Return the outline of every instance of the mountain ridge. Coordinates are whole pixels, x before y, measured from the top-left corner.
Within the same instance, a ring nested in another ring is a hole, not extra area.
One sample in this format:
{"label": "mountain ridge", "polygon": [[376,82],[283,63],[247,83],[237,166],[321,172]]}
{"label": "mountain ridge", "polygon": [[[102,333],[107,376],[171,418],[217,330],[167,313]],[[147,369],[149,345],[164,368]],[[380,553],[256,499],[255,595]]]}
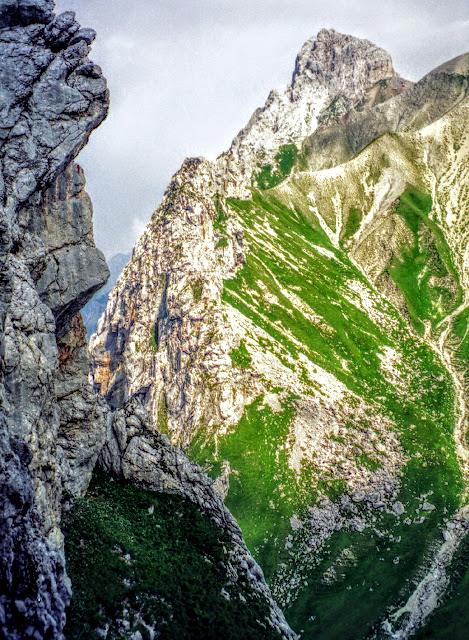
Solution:
{"label": "mountain ridge", "polygon": [[[398,78],[396,88],[377,97],[395,77],[389,57],[379,55],[373,82],[353,86],[335,115],[325,113],[338,94],[312,90],[317,102],[306,102],[320,126],[308,137],[306,121],[295,124],[296,137],[288,138],[291,113],[288,104],[275,132],[275,111],[282,98],[273,92],[226,152],[213,163],[188,158],[172,180],[109,301],[99,331],[91,340],[95,387],[118,406],[128,396],[140,393],[157,423],[225,488],[226,502],[239,519],[245,535],[290,623],[308,637],[408,637],[425,622],[433,607],[418,595],[409,621],[399,628],[402,608],[388,597],[399,584],[397,563],[402,555],[400,599],[412,596],[411,582],[426,569],[423,554],[446,522],[462,531],[454,550],[464,537],[465,517],[460,500],[465,464],[466,384],[457,359],[465,357],[465,297],[466,245],[464,192],[467,182],[467,75],[457,76],[466,54],[435,69],[413,86]],[[355,610],[347,630],[339,619],[337,581],[340,566],[355,596],[365,599]],[[381,565],[374,606],[366,610],[366,575]],[[324,30],[318,42],[355,43],[356,39]],[[331,609],[319,610],[306,587],[312,581]],[[389,550],[380,558],[373,537],[386,539]],[[328,47],[327,65],[333,62],[335,47]],[[255,469],[263,474],[263,486],[254,481]],[[326,550],[332,545],[337,554],[333,563]],[[343,151],[344,130],[351,141]],[[401,549],[415,544],[413,553]],[[306,53],[315,46],[308,40]]]}

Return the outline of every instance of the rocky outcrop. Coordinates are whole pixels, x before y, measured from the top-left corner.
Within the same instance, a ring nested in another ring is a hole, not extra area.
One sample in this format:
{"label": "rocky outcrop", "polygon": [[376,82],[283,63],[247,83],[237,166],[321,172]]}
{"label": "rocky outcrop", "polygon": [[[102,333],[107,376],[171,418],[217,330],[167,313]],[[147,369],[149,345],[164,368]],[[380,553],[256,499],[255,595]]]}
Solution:
{"label": "rocky outcrop", "polygon": [[220,308],[224,279],[233,276],[244,262],[242,232],[235,222],[228,221],[224,234],[217,230],[216,221],[223,212],[223,203],[216,207],[217,175],[210,163],[204,160],[188,160],[172,180],[147,232],[136,246],[131,260],[120,277],[117,287],[110,295],[105,318],[91,342],[95,364],[94,387],[108,398],[112,406],[118,408],[132,395],[141,394],[157,425],[163,428],[166,420],[178,442],[188,444],[198,423],[204,419],[208,424],[219,421],[218,406],[225,402],[230,413],[225,415],[229,422],[236,423],[242,414],[244,403],[242,398],[233,398],[234,387],[230,379],[231,361],[228,355],[237,344],[231,333],[220,330],[225,324]]}
{"label": "rocky outcrop", "polygon": [[109,273],[103,254],[94,246],[92,220],[92,206],[89,196],[84,190],[85,182],[84,173],[80,166],[71,164],[67,167],[44,193],[36,192],[20,210],[17,223],[22,237],[23,252],[40,298],[52,311],[56,325],[56,332],[59,337],[68,330],[68,323],[102,285],[107,280]]}
{"label": "rocky outcrop", "polygon": [[17,26],[23,26],[40,23],[47,24],[53,19],[53,14],[54,4],[53,0],[4,0],[0,8],[0,28],[9,28]]}
{"label": "rocky outcrop", "polygon": [[[17,216],[18,210],[33,194],[48,185],[61,170],[65,169],[85,144],[92,131],[106,116],[108,96],[101,70],[87,58],[94,32],[80,30],[72,11],[56,17],[42,9],[52,3],[38,3],[37,13],[47,24],[37,23],[29,24],[36,14],[26,7],[35,7],[36,2],[22,3],[10,3],[14,17],[13,26],[2,29],[0,36],[0,48],[3,72],[1,80],[3,98],[2,109],[2,125],[0,130],[1,192],[4,203],[1,213],[2,243],[7,250],[18,237]],[[24,7],[27,17],[26,24],[16,24],[23,14]]]}
{"label": "rocky outcrop", "polygon": [[[72,475],[82,473],[81,465],[64,464],[59,435],[71,424],[70,396],[63,392],[70,385],[73,367],[63,363],[58,377],[59,353],[72,352],[74,318],[78,310],[107,279],[108,271],[102,254],[93,246],[90,198],[85,194],[82,170],[70,163],[87,141],[90,133],[106,117],[108,102],[106,83],[99,69],[87,58],[94,32],[81,31],[71,11],[56,17],[53,13],[53,2],[44,0],[14,0],[0,3],[1,94],[0,169],[1,370],[0,503],[0,626],[3,638],[60,638],[71,588],[65,572],[60,517],[60,501],[67,469],[70,489],[82,490],[87,483]],[[86,384],[86,367],[82,362],[78,387]],[[99,419],[92,429],[102,428]]]}
{"label": "rocky outcrop", "polygon": [[176,494],[189,499],[229,534],[231,541],[228,562],[235,567],[239,580],[246,580],[252,589],[264,598],[269,608],[270,625],[278,632],[280,637],[292,639],[297,637],[286,622],[283,614],[273,600],[270,591],[265,582],[262,570],[248,550],[237,522],[225,506],[213,483],[197,464],[191,463],[181,451],[172,446],[167,436],[157,432],[150,417],[137,397],[127,402],[123,408],[114,412],[109,428],[106,444],[100,456],[100,464],[103,469],[126,479],[143,488],[155,491]]}
{"label": "rocky outcrop", "polygon": [[229,152],[238,163],[252,167],[270,162],[281,145],[291,143],[298,145],[317,128],[319,121],[332,112],[337,117],[344,115],[355,105],[364,101],[369,91],[381,82],[393,82],[396,89],[405,87],[406,83],[399,78],[394,70],[391,58],[387,52],[368,41],[334,31],[324,29],[304,44],[296,59],[292,82],[283,92],[272,91],[264,107],[256,110],[246,127],[235,137]]}
{"label": "rocky outcrop", "polygon": [[379,136],[391,132],[420,130],[438,120],[469,96],[469,54],[464,54],[444,64],[432,71],[406,91],[366,111],[350,111],[341,122],[333,125],[321,127],[305,140],[303,149],[309,168],[315,171],[336,166],[345,162],[353,157]]}
{"label": "rocky outcrop", "polygon": [[96,396],[88,380],[90,364],[86,332],[80,312],[71,321],[69,330],[58,342],[58,368],[55,381],[55,391],[60,413],[60,422],[57,438],[57,450],[60,463],[63,487],[70,494],[76,496],[82,495],[86,491],[99,454],[106,441],[108,417],[108,408],[103,399]]}

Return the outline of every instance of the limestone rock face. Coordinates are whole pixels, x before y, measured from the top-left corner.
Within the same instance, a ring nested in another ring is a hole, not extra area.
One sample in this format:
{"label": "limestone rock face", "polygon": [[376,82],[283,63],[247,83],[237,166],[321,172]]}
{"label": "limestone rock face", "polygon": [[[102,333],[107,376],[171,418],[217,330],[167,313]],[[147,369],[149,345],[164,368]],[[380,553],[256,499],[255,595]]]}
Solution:
{"label": "limestone rock face", "polygon": [[173,441],[188,446],[198,426],[222,425],[223,430],[238,423],[247,404],[263,389],[259,373],[253,375],[233,366],[229,354],[240,346],[239,338],[220,306],[224,280],[234,278],[245,262],[243,230],[226,205],[225,197],[245,198],[250,196],[249,188],[260,164],[270,163],[280,147],[287,142],[299,146],[329,114],[331,104],[342,104],[337,117],[347,113],[361,102],[363,108],[379,101],[378,90],[381,82],[388,81],[393,87],[385,97],[399,93],[410,85],[397,76],[387,53],[370,42],[323,29],[317,36],[306,43],[297,57],[292,82],[282,94],[272,92],[263,108],[257,110],[247,125],[234,140],[230,150],[211,163],[203,159],[187,160],[172,180],[159,206],[110,297],[106,311],[90,343],[94,361],[94,381],[96,389],[118,407],[134,394],[141,393],[157,425],[168,425]]}
{"label": "limestone rock face", "polygon": [[[8,638],[23,637],[28,629],[59,638],[65,621],[65,609],[70,596],[70,586],[64,570],[63,543],[60,527],[60,501],[63,487],[76,494],[86,489],[94,463],[105,438],[104,412],[97,410],[96,401],[88,384],[89,359],[86,342],[80,335],[78,320],[73,309],[61,316],[71,328],[67,331],[54,318],[53,308],[41,299],[41,290],[37,285],[34,268],[38,263],[21,253],[33,240],[43,260],[56,260],[53,247],[45,247],[40,236],[25,231],[25,245],[16,252],[2,255],[2,396],[1,410],[4,427],[0,447],[0,455],[3,477],[0,501],[2,508],[1,535],[5,551],[1,556],[0,622]],[[74,274],[70,269],[70,285],[87,300],[97,281],[86,282],[81,274]],[[40,221],[45,209],[40,204],[27,206],[28,214]],[[98,278],[105,282],[107,271],[104,263]],[[93,251],[91,237],[82,249]],[[64,299],[68,302],[68,291],[64,280]],[[73,176],[73,170],[67,170],[68,177]],[[81,245],[78,241],[75,249],[80,250]],[[74,438],[80,442],[72,444]]]}
{"label": "limestone rock face", "polygon": [[12,2],[2,6],[7,16],[16,16],[12,24],[6,23],[0,32],[0,53],[2,61],[0,88],[3,97],[2,102],[0,136],[0,191],[4,204],[0,212],[0,223],[2,231],[2,244],[7,250],[18,237],[17,217],[18,209],[36,192],[47,186],[60,171],[66,168],[86,143],[91,132],[104,118],[107,112],[108,98],[106,83],[99,68],[88,60],[90,36],[89,32],[81,33],[72,11],[51,19],[51,2],[31,2]]}
{"label": "limestone rock face", "polygon": [[240,419],[244,404],[241,393],[236,391],[231,378],[231,361],[228,354],[237,344],[231,333],[223,330],[225,323],[219,307],[224,279],[235,274],[244,261],[242,232],[235,224],[229,223],[229,239],[213,227],[219,213],[212,200],[216,196],[218,176],[212,165],[204,160],[188,160],[174,177],[148,231],[136,246],[132,257],[109,300],[105,318],[91,342],[96,366],[94,380],[96,389],[108,398],[113,407],[120,407],[127,398],[138,393],[144,396],[146,403],[159,427],[165,421],[169,421],[171,431],[179,442],[188,443],[192,436],[192,430],[201,419],[218,420],[218,407],[226,396],[229,409],[226,418],[233,423]]}
{"label": "limestone rock face", "polygon": [[[60,517],[60,501],[63,487],[78,493],[84,490],[106,430],[91,394],[82,393],[87,383],[88,366],[86,348],[78,333],[76,312],[107,279],[108,271],[102,255],[94,246],[92,231],[92,211],[81,170],[71,163],[95,127],[106,117],[109,96],[101,72],[88,58],[90,33],[79,34],[79,26],[71,12],[54,18],[52,0],[18,0],[0,3],[0,91],[2,95],[0,138],[0,254],[1,290],[0,314],[1,338],[0,399],[0,626],[2,638],[42,637],[61,638],[71,588],[65,572]],[[79,420],[87,424],[88,434],[77,436],[77,441],[87,439],[86,454],[78,442],[73,448],[70,435]]]}
{"label": "limestone rock face", "polygon": [[304,151],[311,169],[320,170],[338,165],[352,158],[380,135],[391,132],[419,130],[435,122],[460,103],[469,95],[469,54],[464,54],[436,68],[407,90],[365,111],[352,111],[339,123],[319,128],[304,142]]}
{"label": "limestone rock face", "polygon": [[103,254],[94,246],[92,222],[92,206],[88,194],[84,190],[85,180],[82,168],[72,164],[65,170],[43,194],[36,193],[20,211],[18,217],[18,222],[29,267],[41,300],[52,310],[56,323],[56,334],[60,335],[67,330],[67,324],[107,280],[109,273]]}
{"label": "limestone rock face", "polygon": [[71,321],[69,331],[58,340],[58,357],[59,365],[55,380],[55,391],[60,414],[57,445],[63,488],[75,497],[81,495],[86,491],[99,454],[106,441],[109,410],[102,397],[97,397],[88,381],[90,362],[86,332],[80,312]]}

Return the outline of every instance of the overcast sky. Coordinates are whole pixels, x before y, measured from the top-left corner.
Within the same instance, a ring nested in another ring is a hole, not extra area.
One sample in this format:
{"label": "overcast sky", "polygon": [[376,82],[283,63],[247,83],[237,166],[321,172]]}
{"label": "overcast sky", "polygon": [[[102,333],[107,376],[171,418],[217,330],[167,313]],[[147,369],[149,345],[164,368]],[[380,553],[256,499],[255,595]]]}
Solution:
{"label": "overcast sky", "polygon": [[442,62],[469,50],[469,2],[465,0],[385,0],[164,0],[56,0],[57,11],[74,10],[81,25],[98,31],[91,58],[102,67],[111,91],[110,116],[92,136],[88,145],[78,158],[87,175],[87,188],[93,200],[96,242],[108,258],[118,252],[130,251],[157,206],[171,177],[187,156],[203,156],[212,159],[228,148],[234,136],[247,122],[255,108],[262,105],[271,89],[281,89],[290,82],[296,55],[303,43],[324,27],[368,39],[387,50],[392,56],[396,71],[408,79],[416,80]]}

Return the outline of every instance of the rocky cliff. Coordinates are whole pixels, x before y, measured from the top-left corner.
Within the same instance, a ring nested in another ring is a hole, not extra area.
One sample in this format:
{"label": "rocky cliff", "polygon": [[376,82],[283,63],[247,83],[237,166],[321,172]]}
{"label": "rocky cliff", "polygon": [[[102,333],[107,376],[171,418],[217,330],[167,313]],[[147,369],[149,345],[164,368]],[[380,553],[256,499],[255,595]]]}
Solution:
{"label": "rocky cliff", "polygon": [[467,470],[466,428],[467,226],[468,54],[442,65],[414,85],[396,76],[389,55],[369,42],[323,30],[298,54],[292,84],[282,93],[273,93],[216,162],[189,158],[176,173],[114,290],[91,342],[95,388],[118,409],[136,395],[150,411],[157,426],[209,471],[240,523],[248,543],[292,625],[307,637],[408,637],[426,622],[450,580],[452,563],[467,529],[463,492]]}
{"label": "rocky cliff", "polygon": [[[59,402],[67,385],[84,386],[87,362],[80,368],[76,382],[71,381],[61,354],[83,347],[77,328],[76,312],[108,278],[105,259],[93,244],[90,201],[84,190],[83,171],[71,163],[95,127],[107,116],[108,94],[102,72],[87,58],[95,33],[90,30],[81,30],[72,13],[54,16],[52,2],[2,2],[0,24],[2,114],[0,164],[2,203],[0,208],[2,293],[1,316],[1,498],[0,623],[4,638],[60,637],[70,596],[70,584],[64,568],[63,539],[60,529],[60,502],[64,482],[77,483],[73,469],[76,459],[62,471],[64,460],[58,443],[61,431],[68,430],[69,413],[73,413],[73,397],[67,397],[68,409]],[[99,413],[95,425],[90,422],[92,411],[84,420],[95,441],[99,440]],[[98,452],[90,448],[82,486],[88,482],[93,458]],[[92,407],[98,403],[90,394],[88,398]]]}
{"label": "rocky cliff", "polygon": [[[0,635],[6,639],[35,638],[63,638],[67,610],[73,589],[66,571],[61,519],[63,502],[69,511],[85,495],[99,456],[103,468],[145,488],[181,495],[180,508],[202,522],[203,529],[215,541],[223,537],[216,561],[223,579],[215,596],[224,603],[235,589],[237,612],[220,609],[233,627],[240,624],[236,617],[241,615],[245,624],[263,629],[267,637],[295,638],[271,596],[261,571],[248,552],[238,526],[203,472],[169,444],[157,431],[137,400],[113,412],[103,398],[96,396],[88,382],[90,362],[85,328],[79,311],[110,276],[102,253],[94,246],[91,201],[86,193],[83,169],[72,162],[92,132],[106,117],[110,100],[101,69],[87,57],[96,32],[80,28],[73,11],[55,15],[53,0],[3,0],[0,4],[0,92],[1,96],[0,159],[0,327]],[[170,620],[145,616],[141,610],[135,612],[134,628],[126,618],[124,629],[133,634],[143,621],[153,635],[160,632],[158,625],[170,625]],[[79,632],[94,638],[98,622],[86,619]],[[149,600],[157,598],[158,582],[146,585]],[[204,550],[193,547],[188,552],[202,562]],[[67,536],[74,540],[75,526],[68,524]],[[66,551],[73,559],[75,548],[69,542]],[[124,579],[118,570],[111,578],[115,582]],[[196,504],[187,512],[184,501]],[[208,624],[202,615],[199,625]],[[226,597],[219,590],[225,585]]]}

